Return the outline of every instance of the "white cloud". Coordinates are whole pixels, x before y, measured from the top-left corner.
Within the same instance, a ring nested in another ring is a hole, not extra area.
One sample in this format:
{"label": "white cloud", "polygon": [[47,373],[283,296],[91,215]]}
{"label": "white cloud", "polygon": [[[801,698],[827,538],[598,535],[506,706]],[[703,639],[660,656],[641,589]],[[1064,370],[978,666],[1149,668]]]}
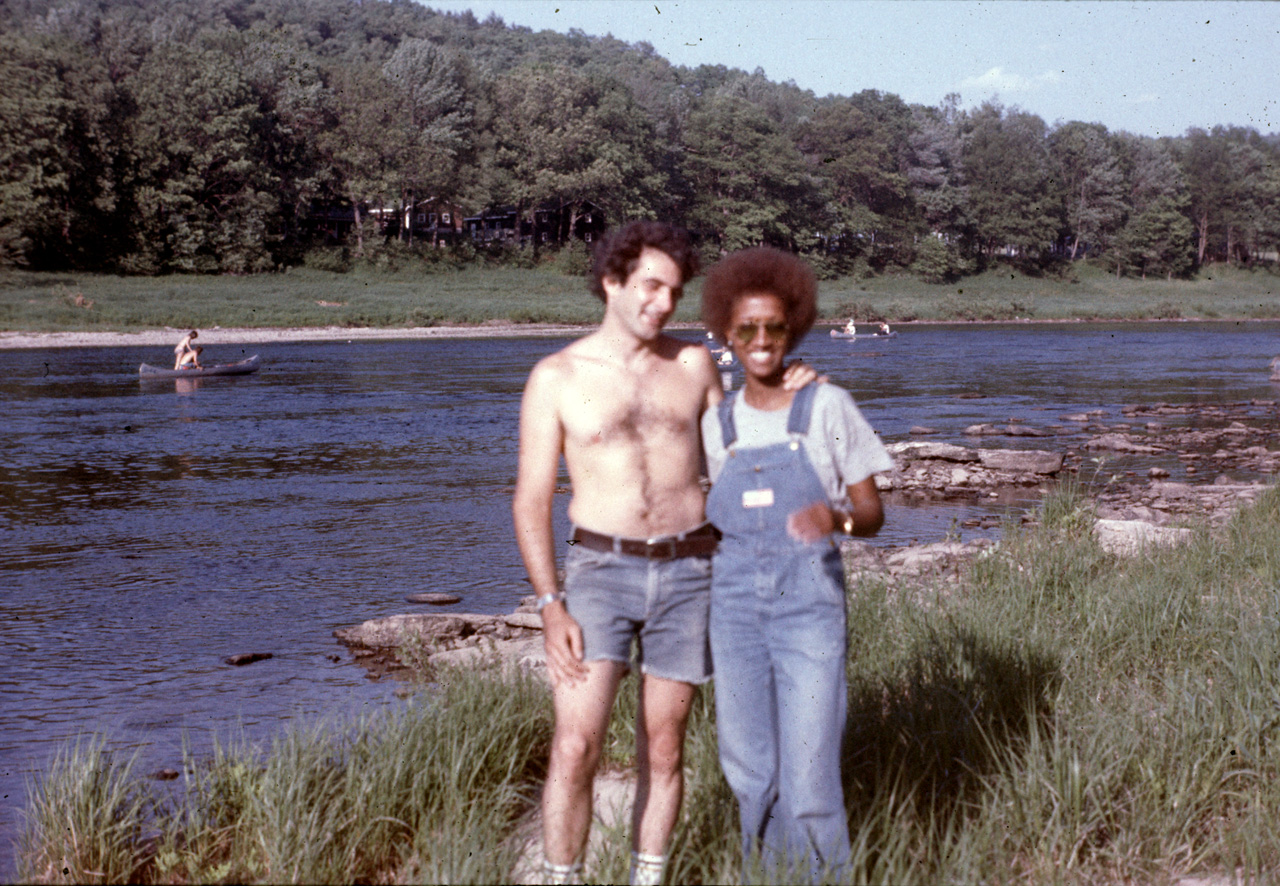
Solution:
{"label": "white cloud", "polygon": [[1048,85],[1056,84],[1063,79],[1059,71],[1048,71],[1031,78],[1007,71],[997,65],[980,76],[965,78],[960,85],[961,91],[976,91],[980,93],[998,93],[1006,95],[1033,93]]}

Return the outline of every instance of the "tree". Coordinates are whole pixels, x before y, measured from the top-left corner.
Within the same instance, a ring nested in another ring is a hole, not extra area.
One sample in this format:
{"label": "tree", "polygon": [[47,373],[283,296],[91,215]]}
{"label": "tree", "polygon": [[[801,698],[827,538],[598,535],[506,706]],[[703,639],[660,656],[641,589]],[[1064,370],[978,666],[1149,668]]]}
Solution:
{"label": "tree", "polygon": [[1052,133],[1049,140],[1050,148],[1060,167],[1066,198],[1066,217],[1071,239],[1070,260],[1074,261],[1082,241],[1104,249],[1110,237],[1121,226],[1125,206],[1122,199],[1123,179],[1116,159],[1108,142],[1105,128],[1100,125],[1074,122],[1060,127]]}
{"label": "tree", "polygon": [[613,219],[650,214],[653,198],[662,187],[652,126],[622,84],[585,76],[567,68],[539,65],[523,68],[498,78],[494,85],[494,151],[489,190],[493,202],[514,204],[521,218],[531,217],[537,206],[550,200],[570,209],[570,230],[587,200],[599,204]]}
{"label": "tree", "polygon": [[989,257],[1007,249],[1023,263],[1041,261],[1055,240],[1062,223],[1062,192],[1049,156],[1044,122],[1038,116],[1016,110],[1006,113],[1000,105],[986,103],[968,117],[963,128],[963,167],[969,195],[969,208],[977,238],[984,253]]}
{"label": "tree", "polygon": [[258,102],[235,59],[217,50],[163,43],[146,59],[130,87],[139,108],[133,131],[134,172],[130,180],[132,252],[125,259],[126,269],[147,274],[166,270],[245,273],[267,270],[275,266],[270,251],[278,206],[272,194],[279,180],[265,164],[258,131]]}
{"label": "tree", "polygon": [[452,199],[459,192],[463,161],[469,158],[473,140],[472,125],[474,110],[465,88],[464,75],[465,60],[459,56],[441,51],[427,40],[412,38],[402,42],[383,66],[382,73],[390,88],[395,126],[387,135],[397,158],[392,162],[400,169],[402,193],[407,191],[411,207],[418,196],[428,195]]}
{"label": "tree", "polygon": [[833,198],[829,213],[835,224],[829,232],[845,251],[861,252],[863,243],[878,255],[889,256],[913,239],[919,228],[919,216],[905,171],[911,113],[895,98],[865,92],[855,99],[829,99],[820,104],[811,117],[799,124],[797,146],[809,162],[812,172],[827,183]]}
{"label": "tree", "polygon": [[917,244],[916,262],[924,262],[926,270],[922,271],[929,279],[941,280],[957,276],[968,268],[963,246],[975,238],[974,226],[969,217],[969,196],[962,165],[961,113],[958,108],[960,95],[950,94],[939,108],[917,108],[913,110],[913,124],[908,137],[906,173],[914,202],[922,215],[924,227],[937,237],[921,237]]}
{"label": "tree", "polygon": [[715,96],[690,115],[683,145],[685,156],[684,169],[694,195],[688,223],[715,242],[723,252],[763,243],[795,249],[799,244],[812,244],[828,226],[823,214],[824,201],[820,183],[808,169],[797,148],[758,107],[734,96]]}
{"label": "tree", "polygon": [[318,139],[319,151],[336,176],[335,188],[350,201],[356,238],[356,256],[364,256],[365,238],[361,206],[373,202],[382,210],[387,196],[399,193],[400,175],[396,164],[395,145],[387,134],[396,130],[398,122],[394,103],[379,71],[368,64],[336,66],[330,73],[330,97],[333,120]]}
{"label": "tree", "polygon": [[1176,275],[1183,275],[1194,269],[1194,228],[1185,214],[1185,201],[1162,195],[1128,222],[1117,237],[1117,250],[1127,264],[1138,267],[1144,280],[1148,273],[1164,273],[1169,280]]}
{"label": "tree", "polygon": [[35,252],[65,226],[65,206],[71,174],[65,151],[69,136],[72,102],[65,96],[54,52],[18,37],[0,36],[0,79],[6,86],[0,96],[0,265],[27,265]]}
{"label": "tree", "polygon": [[302,248],[300,223],[307,215],[313,202],[331,185],[331,170],[322,160],[319,149],[321,134],[329,121],[329,96],[318,68],[296,42],[288,40],[278,33],[264,33],[257,29],[232,42],[231,52],[241,62],[244,75],[258,102],[257,132],[264,165],[273,171],[279,182],[274,194],[277,208],[273,216],[280,229],[272,231],[272,240],[279,240],[281,252],[277,256],[282,262],[298,258]]}
{"label": "tree", "polygon": [[1232,226],[1248,213],[1247,180],[1256,154],[1251,149],[1259,139],[1255,130],[1217,126],[1209,132],[1196,128],[1190,129],[1182,145],[1181,162],[1190,201],[1189,209],[1196,224],[1198,261],[1202,263],[1210,256],[1230,258],[1233,245]]}

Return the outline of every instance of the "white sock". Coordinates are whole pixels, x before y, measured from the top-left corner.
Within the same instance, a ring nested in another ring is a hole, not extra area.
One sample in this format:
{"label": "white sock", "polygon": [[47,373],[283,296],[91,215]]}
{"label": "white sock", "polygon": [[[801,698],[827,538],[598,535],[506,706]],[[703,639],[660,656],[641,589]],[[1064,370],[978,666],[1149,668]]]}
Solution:
{"label": "white sock", "polygon": [[565,865],[555,864],[544,858],[543,865],[543,882],[549,886],[578,886],[582,883],[583,865],[581,861]]}
{"label": "white sock", "polygon": [[630,875],[630,886],[661,886],[666,860],[665,855],[653,855],[633,851]]}

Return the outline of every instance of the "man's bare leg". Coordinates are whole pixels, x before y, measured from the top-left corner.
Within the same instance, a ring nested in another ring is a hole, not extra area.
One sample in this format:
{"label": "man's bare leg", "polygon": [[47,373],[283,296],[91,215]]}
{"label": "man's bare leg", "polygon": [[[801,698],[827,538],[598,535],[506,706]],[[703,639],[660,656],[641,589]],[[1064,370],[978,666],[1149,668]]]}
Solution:
{"label": "man's bare leg", "polygon": [[683,790],[683,745],[686,727],[697,687],[687,683],[649,676],[642,680],[636,728],[637,783],[635,806],[633,812],[633,850],[648,856],[665,856],[670,836],[679,813]]}
{"label": "man's bare leg", "polygon": [[563,682],[553,689],[555,729],[543,799],[544,856],[549,863],[568,866],[580,860],[588,837],[592,814],[592,787],[619,682],[628,669],[622,663],[608,661],[588,662],[588,675],[585,681],[571,684]]}

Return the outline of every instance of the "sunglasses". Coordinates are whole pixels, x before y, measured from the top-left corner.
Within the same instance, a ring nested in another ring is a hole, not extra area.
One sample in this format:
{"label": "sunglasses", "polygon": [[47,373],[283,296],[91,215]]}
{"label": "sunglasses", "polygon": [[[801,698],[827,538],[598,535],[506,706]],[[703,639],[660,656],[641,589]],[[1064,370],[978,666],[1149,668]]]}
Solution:
{"label": "sunglasses", "polygon": [[743,323],[732,330],[732,335],[741,345],[748,345],[756,338],[758,331],[762,329],[766,338],[771,341],[784,341],[788,335],[789,329],[786,323],[772,322],[770,323]]}

